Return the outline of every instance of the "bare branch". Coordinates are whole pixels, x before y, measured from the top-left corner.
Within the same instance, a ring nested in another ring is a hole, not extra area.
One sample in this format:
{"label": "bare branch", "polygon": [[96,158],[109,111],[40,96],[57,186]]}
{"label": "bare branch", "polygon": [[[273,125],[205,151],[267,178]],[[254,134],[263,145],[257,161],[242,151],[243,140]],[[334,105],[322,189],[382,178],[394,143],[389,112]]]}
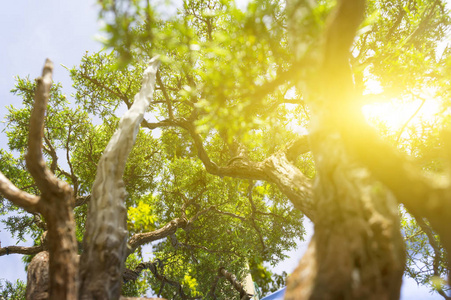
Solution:
{"label": "bare branch", "polygon": [[201,245],[197,245],[189,244],[178,241],[178,240],[175,234],[172,234],[169,236],[171,244],[175,249],[178,249],[179,247],[183,247],[191,251],[195,249],[199,249],[209,253],[223,253],[232,254],[238,257],[242,257],[243,256],[234,251],[228,250],[213,250]]}
{"label": "bare branch", "polygon": [[47,225],[42,219],[40,214],[38,213],[37,213],[32,214],[34,215],[33,219],[33,223],[40,228],[45,231],[48,230]]}
{"label": "bare branch", "polygon": [[419,112],[424,105],[426,101],[426,99],[422,98],[422,102],[421,103],[416,110],[403,125],[399,131],[396,140],[396,144],[398,144],[400,139],[402,135],[402,134],[407,126],[411,121]]}
{"label": "bare branch", "polygon": [[249,300],[251,299],[253,295],[252,294],[248,294],[244,289],[243,285],[239,282],[236,280],[236,276],[223,268],[220,268],[218,274],[226,278],[232,285],[240,294],[240,299],[243,300]]}
{"label": "bare branch", "polygon": [[48,149],[44,147],[44,150],[51,156],[52,160],[52,162],[50,168],[50,170],[54,175],[58,165],[57,161],[58,159],[58,157],[54,148],[47,136],[46,136],[44,132],[44,140],[47,145],[50,148]]}
{"label": "bare branch", "polygon": [[251,205],[251,208],[252,212],[250,218],[249,218],[252,225],[256,231],[263,249],[264,252],[266,248],[265,242],[264,244],[263,236],[260,229],[256,223],[255,220],[255,215],[257,210],[255,204],[253,200],[253,196],[252,192],[254,187],[254,183],[252,181],[249,183],[248,190],[248,194],[247,196]]}
{"label": "bare branch", "polygon": [[297,157],[310,151],[310,147],[308,139],[308,135],[302,135],[295,140],[286,145],[286,151],[285,149],[287,159],[292,162],[296,160]]}
{"label": "bare branch", "polygon": [[171,100],[163,83],[160,76],[159,72],[157,72],[156,79],[157,77],[157,82],[159,85],[163,93],[164,98],[165,98],[168,109],[169,117],[172,121],[174,118],[173,111],[172,109]]}
{"label": "bare branch", "polygon": [[44,250],[44,246],[42,245],[38,245],[40,246],[33,246],[29,247],[25,246],[9,246],[1,248],[0,249],[0,256],[12,254],[13,254],[34,255]]}
{"label": "bare branch", "polygon": [[[442,255],[438,241],[435,239],[434,234],[431,228],[423,219],[419,218],[415,218],[416,222],[420,226],[422,230],[426,235],[431,246],[434,252],[433,269],[433,275],[439,277],[440,277],[440,272],[439,270],[440,264],[442,260]],[[443,289],[440,288],[436,290],[440,295],[446,299],[451,299],[451,297],[448,297]]]}
{"label": "bare branch", "polygon": [[37,84],[35,94],[35,101],[30,118],[29,136],[28,143],[28,150],[25,157],[28,170],[34,179],[38,187],[42,191],[53,191],[58,190],[59,181],[51,172],[47,167],[42,155],[42,138],[44,135],[44,123],[45,113],[50,94],[52,79],[53,63],[47,59],[44,66],[42,76],[37,79]]}
{"label": "bare branch", "polygon": [[166,276],[162,275],[158,272],[158,268],[157,268],[161,262],[161,261],[157,259],[153,262],[143,263],[139,264],[137,268],[142,270],[143,269],[149,269],[155,277],[157,280],[161,281],[163,285],[168,284],[176,288],[177,293],[181,298],[183,300],[189,300],[200,299],[203,297],[188,297],[185,293],[181,284],[180,283],[173,280],[168,279]]}
{"label": "bare branch", "polygon": [[38,206],[40,199],[40,197],[33,195],[19,189],[13,184],[0,172],[0,193],[7,199],[12,202],[16,205],[26,210],[27,212],[34,213],[38,211]]}
{"label": "bare branch", "polygon": [[105,90],[112,95],[122,100],[126,105],[128,109],[130,108],[132,104],[130,102],[129,98],[120,91],[116,91],[104,84],[98,80],[84,73],[80,73],[81,77],[87,80],[96,86],[96,87],[101,88]]}
{"label": "bare branch", "polygon": [[176,232],[178,228],[184,228],[187,224],[187,220],[183,218],[176,218],[161,228],[151,232],[141,233],[136,234],[131,237],[128,242],[128,247],[127,256],[134,252],[136,248],[142,245],[158,240],[162,239]]}
{"label": "bare branch", "polygon": [[192,217],[189,219],[188,224],[191,224],[197,220],[200,216],[205,214],[209,212],[209,211],[213,211],[217,208],[215,206],[211,206],[198,212]]}
{"label": "bare branch", "polygon": [[75,207],[77,207],[85,204],[89,202],[91,198],[91,195],[86,195],[88,196],[79,196],[76,198]]}
{"label": "bare branch", "polygon": [[79,194],[78,193],[78,179],[73,169],[73,166],[70,160],[70,152],[69,141],[71,133],[72,127],[72,125],[70,125],[68,129],[67,139],[65,144],[66,152],[66,160],[69,166],[71,172],[69,178],[71,178],[75,195]]}

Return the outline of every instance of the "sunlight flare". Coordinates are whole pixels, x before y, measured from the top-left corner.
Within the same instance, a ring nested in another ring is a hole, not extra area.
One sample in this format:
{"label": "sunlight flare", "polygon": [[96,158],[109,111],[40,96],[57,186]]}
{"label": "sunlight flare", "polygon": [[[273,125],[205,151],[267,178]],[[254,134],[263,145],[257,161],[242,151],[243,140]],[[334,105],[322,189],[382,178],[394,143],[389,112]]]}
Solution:
{"label": "sunlight flare", "polygon": [[[435,94],[434,89],[429,89],[423,90],[416,94],[412,94],[401,97],[391,97],[387,99],[383,97],[383,90],[378,81],[370,80],[366,84],[368,95],[377,100],[363,106],[362,111],[366,119],[371,123],[375,125],[382,124],[386,126],[389,131],[395,132],[403,129],[403,127],[414,125],[420,125],[426,122],[431,123],[435,121],[439,112],[441,107],[439,98]],[[376,98],[380,95],[380,101]]]}

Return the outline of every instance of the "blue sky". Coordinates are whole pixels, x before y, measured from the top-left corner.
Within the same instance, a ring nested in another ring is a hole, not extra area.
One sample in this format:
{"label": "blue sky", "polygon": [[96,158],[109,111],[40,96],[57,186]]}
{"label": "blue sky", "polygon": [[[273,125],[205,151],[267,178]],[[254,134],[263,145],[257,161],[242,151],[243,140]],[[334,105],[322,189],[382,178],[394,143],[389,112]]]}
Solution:
{"label": "blue sky", "polygon": [[[22,100],[8,92],[14,87],[14,75],[25,76],[30,75],[31,79],[40,76],[45,59],[49,58],[55,63],[54,80],[62,82],[64,90],[69,99],[72,92],[71,83],[67,70],[63,68],[61,64],[69,67],[79,64],[82,55],[87,51],[91,52],[98,51],[103,47],[94,38],[99,32],[99,25],[97,21],[97,8],[94,0],[72,1],[50,0],[16,0],[3,3],[0,13],[0,115],[2,122],[7,111],[4,107],[9,105],[20,106]],[[0,279],[2,278],[14,281],[19,278],[25,280],[26,276],[20,255],[15,255],[0,256]],[[274,268],[277,273],[284,271],[291,273],[305,250],[312,231],[311,223],[308,227],[308,234],[305,242],[299,242],[297,250],[289,252],[290,258]],[[437,295],[431,296],[427,289],[419,288],[413,280],[405,280],[402,292],[402,299],[443,299]],[[15,242],[0,224],[0,240],[2,246],[14,245]],[[0,148],[7,148],[6,141],[6,136],[3,131],[5,123],[1,122],[0,127]],[[30,241],[18,245],[30,245]],[[245,7],[242,0],[240,4],[240,7]]]}

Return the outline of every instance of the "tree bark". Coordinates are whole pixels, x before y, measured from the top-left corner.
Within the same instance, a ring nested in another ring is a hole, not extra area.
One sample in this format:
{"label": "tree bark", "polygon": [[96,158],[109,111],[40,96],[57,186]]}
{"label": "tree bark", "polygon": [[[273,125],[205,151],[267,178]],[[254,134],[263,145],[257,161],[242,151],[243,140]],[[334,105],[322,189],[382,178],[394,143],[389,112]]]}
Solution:
{"label": "tree bark", "polygon": [[76,259],[77,251],[77,242],[75,236],[75,223],[73,213],[74,198],[72,189],[67,183],[60,180],[48,169],[42,155],[42,138],[44,134],[44,120],[51,89],[53,64],[50,60],[46,60],[41,77],[37,79],[33,110],[30,117],[30,123],[27,153],[25,157],[27,167],[41,193],[40,198],[26,196],[32,206],[19,202],[18,204],[30,211],[34,206],[43,215],[48,225],[48,235],[49,241],[48,246],[50,259],[49,268],[49,299],[77,299],[77,288],[78,272]]}
{"label": "tree bark", "polygon": [[328,19],[324,36],[324,47],[321,65],[317,76],[310,87],[314,96],[309,102],[312,113],[310,144],[314,157],[317,172],[314,187],[316,218],[314,224],[315,232],[306,254],[293,274],[289,277],[285,299],[399,299],[405,260],[402,237],[400,232],[396,200],[372,179],[366,170],[357,165],[345,146],[341,130],[354,107],[354,90],[352,74],[349,64],[349,52],[358,26],[363,17],[365,1],[361,0],[341,0],[334,11]]}
{"label": "tree bark", "polygon": [[41,300],[48,299],[49,295],[49,253],[46,251],[42,251],[34,257],[28,266],[27,275],[26,300]]}
{"label": "tree bark", "polygon": [[314,190],[317,202],[317,220],[315,224],[315,232],[308,250],[297,269],[289,278],[286,299],[399,299],[405,259],[404,254],[403,241],[400,231],[396,201],[382,187],[375,185],[364,169],[356,167],[347,157],[340,142],[332,135],[327,138],[321,136],[321,141],[313,141],[315,157],[317,172],[317,179]]}
{"label": "tree bark", "polygon": [[100,159],[89,205],[86,230],[84,238],[84,250],[80,263],[80,299],[119,299],[121,290],[122,276],[127,250],[126,210],[125,203],[126,192],[122,178],[127,158],[134,144],[144,114],[150,102],[153,93],[155,82],[155,77],[159,63],[158,59],[154,58],[144,73],[142,86],[140,92],[135,96],[135,100],[132,106],[121,119],[118,130],[114,134]]}
{"label": "tree bark", "polygon": [[311,181],[291,162],[300,155],[309,151],[310,149],[307,135],[302,136],[288,145],[283,149],[273,154],[261,162],[255,162],[245,158],[236,160],[226,166],[219,166],[210,159],[203,145],[200,135],[196,133],[194,125],[187,122],[174,124],[185,129],[190,133],[198,152],[198,156],[204,165],[207,172],[214,175],[255,180],[264,180],[275,184],[279,188],[281,192],[287,196],[294,206],[304,213],[310,220],[315,221],[315,211],[311,185]]}

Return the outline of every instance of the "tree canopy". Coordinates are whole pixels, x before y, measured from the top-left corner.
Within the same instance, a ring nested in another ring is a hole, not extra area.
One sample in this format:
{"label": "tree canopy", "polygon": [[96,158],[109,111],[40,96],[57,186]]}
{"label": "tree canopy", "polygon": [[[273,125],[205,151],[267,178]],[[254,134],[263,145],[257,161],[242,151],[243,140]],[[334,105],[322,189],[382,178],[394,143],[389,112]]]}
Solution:
{"label": "tree canopy", "polygon": [[[27,233],[34,239],[34,247],[2,246],[0,255],[15,253],[34,255],[48,249],[50,257],[41,256],[41,261],[50,261],[50,277],[68,278],[64,284],[50,278],[49,297],[70,299],[96,297],[103,299],[143,295],[148,290],[167,299],[241,299],[246,293],[239,284],[250,273],[264,295],[288,284],[286,299],[398,299],[403,272],[447,298],[451,246],[448,153],[450,48],[446,41],[450,26],[449,11],[442,0],[354,1],[252,0],[243,11],[232,0],[184,0],[175,14],[166,15],[162,5],[136,1],[100,1],[100,17],[105,23],[105,51],[85,54],[80,64],[69,69],[76,93],[68,100],[60,83],[51,84],[51,64],[46,62],[42,78],[36,81],[20,76],[12,92],[22,99],[23,107],[9,107],[6,132],[9,148],[0,151],[0,172],[1,212],[9,215],[4,225],[20,242]],[[313,222],[316,230],[306,254],[286,283],[284,274],[272,274],[270,267],[285,258],[284,251],[294,248],[305,232],[302,223],[305,216]],[[362,106],[370,110],[385,101],[410,105],[421,104],[397,131],[377,119],[364,119]],[[433,100],[441,107],[434,118],[418,122],[417,114]],[[152,261],[144,260],[143,247],[152,243]],[[149,105],[136,116],[140,101]],[[69,262],[69,268],[61,276],[63,262]],[[375,93],[373,83],[377,82],[382,92]],[[131,119],[137,124],[125,131]]]}

